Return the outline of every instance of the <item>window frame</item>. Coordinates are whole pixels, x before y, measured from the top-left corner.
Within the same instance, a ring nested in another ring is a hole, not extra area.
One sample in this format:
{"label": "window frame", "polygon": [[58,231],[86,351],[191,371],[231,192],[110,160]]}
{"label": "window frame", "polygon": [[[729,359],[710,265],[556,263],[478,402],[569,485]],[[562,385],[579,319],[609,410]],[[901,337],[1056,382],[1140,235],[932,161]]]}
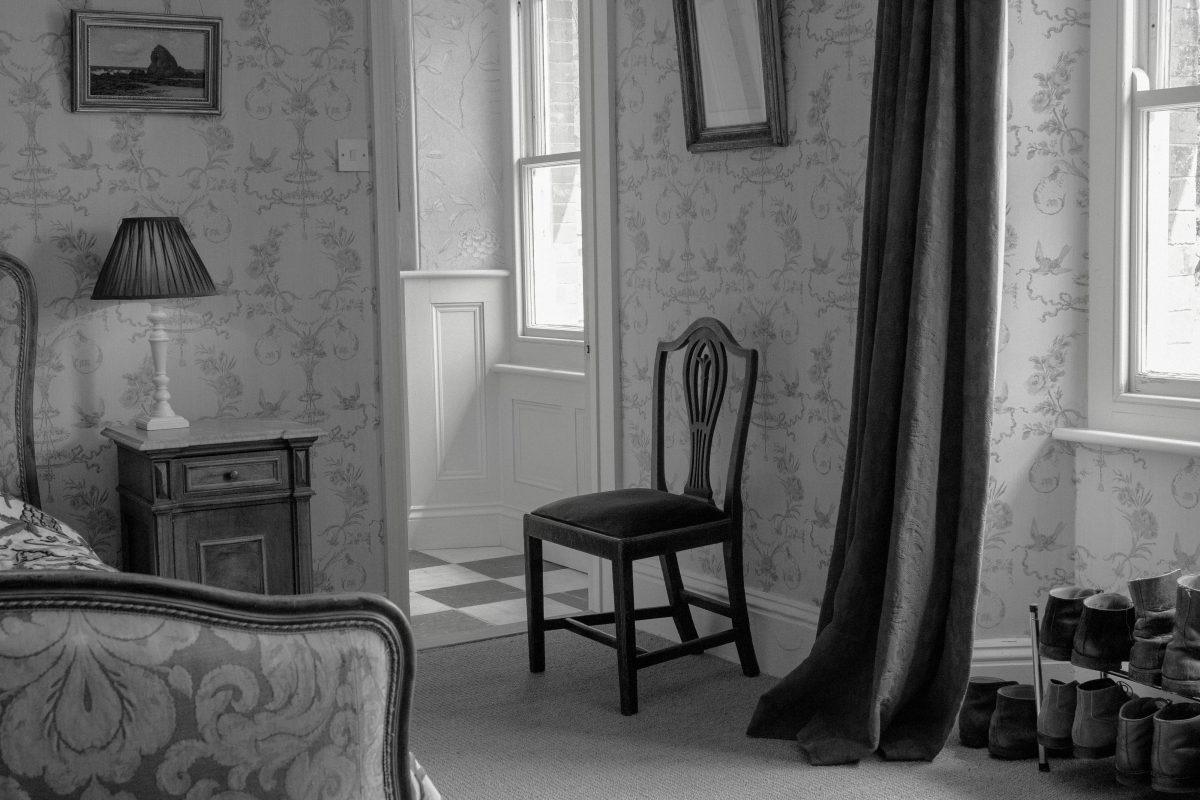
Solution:
{"label": "window frame", "polygon": [[[575,165],[580,169],[581,191],[585,198],[589,190],[584,165],[584,110],[582,106],[582,87],[588,77],[584,71],[589,69],[580,41],[579,81],[581,89],[580,150],[547,153],[543,112],[545,105],[540,69],[543,62],[541,6],[547,0],[515,0],[516,30],[512,66],[516,91],[515,106],[518,110],[514,133],[515,150],[513,179],[515,196],[514,226],[518,267],[516,280],[517,340],[579,345],[586,341],[586,321],[581,328],[572,328],[533,324],[534,282],[532,184],[533,171],[540,167]],[[583,15],[588,12],[585,3],[580,2],[578,28],[581,38],[583,31]],[[580,258],[587,259],[585,251]]]}
{"label": "window frame", "polygon": [[[1200,380],[1187,380],[1186,393],[1170,381],[1141,378],[1139,340],[1135,334],[1141,307],[1139,281],[1145,267],[1147,195],[1144,190],[1147,138],[1144,123],[1151,111],[1196,102],[1200,89],[1150,89],[1149,76],[1141,67],[1143,56],[1155,60],[1158,72],[1165,57],[1137,15],[1145,0],[1114,0],[1094,5],[1092,24],[1090,122],[1090,282],[1088,391],[1090,427],[1137,435],[1200,439]],[[1150,5],[1159,14],[1167,5],[1167,0],[1155,0]]]}

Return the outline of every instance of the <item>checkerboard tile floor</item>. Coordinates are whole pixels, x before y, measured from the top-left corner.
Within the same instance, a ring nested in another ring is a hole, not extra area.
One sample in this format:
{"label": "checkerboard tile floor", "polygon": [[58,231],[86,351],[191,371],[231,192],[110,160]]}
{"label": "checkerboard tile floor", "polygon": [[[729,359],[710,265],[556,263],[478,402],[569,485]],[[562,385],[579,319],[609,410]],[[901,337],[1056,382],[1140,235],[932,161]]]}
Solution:
{"label": "checkerboard tile floor", "polygon": [[[477,633],[486,636],[490,628],[525,622],[524,555],[499,547],[471,548],[409,551],[410,620],[416,641]],[[546,560],[544,574],[545,614],[551,616],[575,613],[588,607],[587,575]]]}

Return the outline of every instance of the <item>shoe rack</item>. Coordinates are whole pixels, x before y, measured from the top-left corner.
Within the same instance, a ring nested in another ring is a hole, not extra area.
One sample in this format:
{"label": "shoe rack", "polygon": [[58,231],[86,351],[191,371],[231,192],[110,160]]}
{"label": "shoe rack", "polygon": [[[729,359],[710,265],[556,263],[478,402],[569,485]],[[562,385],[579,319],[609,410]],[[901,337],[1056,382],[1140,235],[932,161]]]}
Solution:
{"label": "shoe rack", "polygon": [[[1044,691],[1040,631],[1039,607],[1032,603],[1029,608],[1030,639],[1031,643],[1036,713],[1041,716]],[[1118,678],[1131,684],[1144,687],[1192,701],[1198,700],[1194,697],[1171,691],[1160,686],[1133,678],[1125,669],[1100,670],[1103,677]],[[1042,772],[1050,772],[1049,758],[1045,747],[1039,741],[1038,748],[1038,769]]]}

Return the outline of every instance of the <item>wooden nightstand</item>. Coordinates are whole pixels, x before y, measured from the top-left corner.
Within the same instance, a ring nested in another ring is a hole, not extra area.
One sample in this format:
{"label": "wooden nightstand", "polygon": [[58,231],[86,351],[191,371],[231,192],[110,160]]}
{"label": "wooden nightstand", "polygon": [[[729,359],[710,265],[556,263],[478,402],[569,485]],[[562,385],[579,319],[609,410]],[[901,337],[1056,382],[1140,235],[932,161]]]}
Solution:
{"label": "wooden nightstand", "polygon": [[252,419],[220,419],[195,422],[190,428],[149,432],[126,426],[108,427],[101,433],[117,445],[124,560],[125,570],[188,580],[245,591],[274,594],[308,593],[313,590],[309,501],[312,495],[310,449],[324,431],[295,422]]}

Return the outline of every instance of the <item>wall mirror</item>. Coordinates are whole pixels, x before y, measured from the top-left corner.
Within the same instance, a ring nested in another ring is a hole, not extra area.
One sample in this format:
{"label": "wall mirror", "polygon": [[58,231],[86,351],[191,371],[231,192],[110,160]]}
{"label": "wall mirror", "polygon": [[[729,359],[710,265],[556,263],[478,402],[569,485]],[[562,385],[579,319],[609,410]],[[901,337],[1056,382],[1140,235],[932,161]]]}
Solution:
{"label": "wall mirror", "polygon": [[779,0],[673,0],[677,33],[688,150],[695,152],[787,144],[786,108]]}

